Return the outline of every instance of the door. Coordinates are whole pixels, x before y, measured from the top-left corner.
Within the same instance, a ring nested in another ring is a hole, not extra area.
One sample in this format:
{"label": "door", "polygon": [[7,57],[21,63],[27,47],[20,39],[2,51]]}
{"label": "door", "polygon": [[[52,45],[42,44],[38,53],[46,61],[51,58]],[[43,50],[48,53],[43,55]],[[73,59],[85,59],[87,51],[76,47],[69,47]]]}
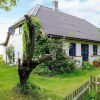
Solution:
{"label": "door", "polygon": [[83,61],[87,61],[88,60],[89,48],[88,44],[81,44],[81,53]]}

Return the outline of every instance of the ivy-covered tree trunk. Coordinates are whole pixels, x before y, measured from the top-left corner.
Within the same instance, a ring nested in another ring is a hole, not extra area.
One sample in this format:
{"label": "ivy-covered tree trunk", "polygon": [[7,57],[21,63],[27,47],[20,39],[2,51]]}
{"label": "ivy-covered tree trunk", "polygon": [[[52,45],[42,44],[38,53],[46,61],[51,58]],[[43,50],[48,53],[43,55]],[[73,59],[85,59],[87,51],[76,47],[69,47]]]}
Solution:
{"label": "ivy-covered tree trunk", "polygon": [[20,80],[20,84],[24,84],[27,83],[27,79],[28,80],[30,75],[30,71],[26,69],[23,69],[19,68],[18,71],[19,76]]}
{"label": "ivy-covered tree trunk", "polygon": [[27,15],[25,15],[26,20],[29,31],[28,37],[26,32],[25,31],[26,41],[26,52],[25,57],[23,57],[22,65],[20,62],[20,58],[18,61],[18,71],[20,82],[20,84],[24,84],[27,83],[28,78],[29,80],[30,74],[35,67],[43,62],[47,61],[48,60],[52,60],[52,55],[50,54],[46,54],[42,56],[37,59],[31,59],[34,57],[35,47],[37,39],[36,35],[35,31],[36,33],[36,27],[33,22],[32,23],[31,17],[30,17]]}

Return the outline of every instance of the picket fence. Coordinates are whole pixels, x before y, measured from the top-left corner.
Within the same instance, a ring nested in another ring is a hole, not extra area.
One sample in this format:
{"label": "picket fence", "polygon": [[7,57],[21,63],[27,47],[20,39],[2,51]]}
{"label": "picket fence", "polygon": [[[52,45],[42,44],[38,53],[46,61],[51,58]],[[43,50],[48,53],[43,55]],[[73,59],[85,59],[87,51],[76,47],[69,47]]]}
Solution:
{"label": "picket fence", "polygon": [[87,81],[82,85],[70,94],[66,96],[63,100],[86,100],[86,98],[89,93],[89,91],[94,91],[92,90],[100,91],[100,77],[96,77],[98,78],[92,76],[91,74],[90,78],[91,79]]}

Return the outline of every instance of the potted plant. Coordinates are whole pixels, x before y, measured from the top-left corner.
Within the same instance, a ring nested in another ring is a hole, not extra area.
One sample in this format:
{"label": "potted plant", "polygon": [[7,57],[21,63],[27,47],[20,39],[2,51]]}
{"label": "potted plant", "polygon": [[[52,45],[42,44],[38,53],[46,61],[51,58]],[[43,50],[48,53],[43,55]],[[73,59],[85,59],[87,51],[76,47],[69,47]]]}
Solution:
{"label": "potted plant", "polygon": [[93,65],[96,67],[98,67],[98,60],[96,58],[93,62]]}
{"label": "potted plant", "polygon": [[99,67],[100,65],[100,59],[96,59],[93,61],[93,65],[96,67]]}

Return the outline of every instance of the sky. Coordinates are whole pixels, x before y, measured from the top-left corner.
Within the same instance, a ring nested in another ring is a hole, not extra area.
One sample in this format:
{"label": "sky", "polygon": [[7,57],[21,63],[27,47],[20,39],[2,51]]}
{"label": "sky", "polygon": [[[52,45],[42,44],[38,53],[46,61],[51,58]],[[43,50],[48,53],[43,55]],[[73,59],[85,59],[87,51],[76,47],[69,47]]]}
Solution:
{"label": "sky", "polygon": [[[58,6],[59,11],[69,14],[70,14],[77,17],[84,19],[91,23],[97,27],[100,27],[100,0],[55,0],[59,2],[59,8]],[[13,7],[11,11],[7,12],[2,9],[0,9],[0,43],[4,42],[5,41],[7,32],[9,27],[15,22],[29,11],[34,5],[39,4],[43,5],[47,7],[52,8],[52,1],[55,1],[53,0],[20,0],[16,3],[18,4],[14,7]],[[3,52],[3,48],[4,47],[0,46],[0,54],[4,53]]]}

